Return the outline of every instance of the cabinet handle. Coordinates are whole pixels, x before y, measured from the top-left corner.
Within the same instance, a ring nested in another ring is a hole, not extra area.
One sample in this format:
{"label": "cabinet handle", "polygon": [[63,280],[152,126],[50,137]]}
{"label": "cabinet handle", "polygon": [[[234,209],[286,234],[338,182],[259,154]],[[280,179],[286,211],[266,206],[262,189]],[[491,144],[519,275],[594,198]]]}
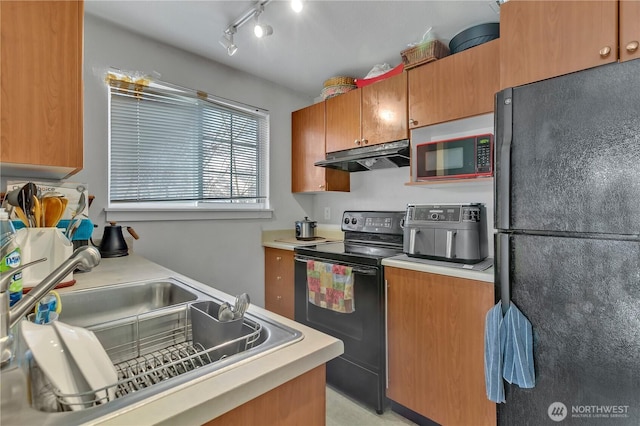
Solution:
{"label": "cabinet handle", "polygon": [[355,140],[354,143],[356,145],[360,145],[361,143],[361,141],[359,140]]}
{"label": "cabinet handle", "polygon": [[364,145],[368,144],[368,140],[367,139],[363,139],[362,142]]}
{"label": "cabinet handle", "polygon": [[611,48],[608,46],[606,46],[601,49],[600,49],[599,53],[602,59],[608,57],[611,51]]}
{"label": "cabinet handle", "polygon": [[278,296],[280,295],[276,296],[276,298],[279,302],[282,298],[282,296]]}
{"label": "cabinet handle", "polygon": [[276,259],[278,261],[282,260],[282,257],[281,256],[277,256]]}
{"label": "cabinet handle", "polygon": [[418,123],[417,121],[413,119],[409,119],[409,124],[412,125],[417,125]]}
{"label": "cabinet handle", "polygon": [[325,185],[321,184],[317,186],[319,187],[317,188],[324,189],[325,187]]}
{"label": "cabinet handle", "polygon": [[276,278],[277,280],[281,280],[283,278],[281,276],[277,276]]}
{"label": "cabinet handle", "polygon": [[626,50],[630,53],[636,52],[639,46],[639,42],[637,41],[632,41],[626,45]]}

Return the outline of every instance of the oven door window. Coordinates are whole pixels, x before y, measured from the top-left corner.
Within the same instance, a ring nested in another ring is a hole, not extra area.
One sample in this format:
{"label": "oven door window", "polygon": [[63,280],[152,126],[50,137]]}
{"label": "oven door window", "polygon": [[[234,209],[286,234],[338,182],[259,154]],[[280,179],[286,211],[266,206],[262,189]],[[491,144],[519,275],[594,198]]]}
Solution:
{"label": "oven door window", "polygon": [[470,138],[446,142],[426,144],[421,147],[421,160],[418,165],[421,177],[435,177],[472,174],[476,173],[475,156],[475,139]]}
{"label": "oven door window", "polygon": [[296,260],[295,281],[296,302],[295,311],[296,320],[325,333],[342,340],[346,348],[343,357],[377,368],[380,361],[380,350],[371,350],[381,346],[380,335],[383,324],[383,310],[382,287],[379,268],[366,268],[360,267],[354,268],[354,295],[355,311],[351,313],[342,313],[317,306],[308,301],[308,290],[306,282],[306,263]]}

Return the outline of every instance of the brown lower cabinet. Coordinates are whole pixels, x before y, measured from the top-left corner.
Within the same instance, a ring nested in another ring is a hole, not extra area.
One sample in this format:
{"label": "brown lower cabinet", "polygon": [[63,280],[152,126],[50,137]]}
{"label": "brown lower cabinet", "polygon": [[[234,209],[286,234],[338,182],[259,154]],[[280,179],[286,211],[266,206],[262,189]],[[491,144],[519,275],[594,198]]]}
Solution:
{"label": "brown lower cabinet", "polygon": [[288,250],[265,247],[265,308],[268,310],[288,318],[294,321],[294,270],[295,264],[293,251]]}
{"label": "brown lower cabinet", "polygon": [[484,321],[486,313],[494,304],[494,287],[491,283],[390,267],[385,267],[385,278],[387,282],[388,317],[387,324],[388,354],[388,383],[387,396],[392,400],[442,425],[496,425],[496,405],[486,398],[484,374]]}
{"label": "brown lower cabinet", "polygon": [[300,425],[311,426],[325,426],[326,408],[325,366],[324,364],[242,405],[207,423],[206,426],[241,426],[254,425],[267,426],[271,425],[278,426],[296,426]]}

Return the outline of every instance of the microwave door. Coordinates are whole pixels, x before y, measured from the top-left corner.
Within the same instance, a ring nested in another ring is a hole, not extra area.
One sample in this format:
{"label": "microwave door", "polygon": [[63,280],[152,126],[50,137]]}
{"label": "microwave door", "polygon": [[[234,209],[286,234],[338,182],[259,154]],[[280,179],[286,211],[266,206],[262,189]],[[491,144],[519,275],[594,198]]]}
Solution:
{"label": "microwave door", "polygon": [[419,177],[426,178],[436,178],[454,176],[474,175],[476,173],[475,160],[475,140],[471,138],[458,140],[430,143],[418,148],[418,159]]}

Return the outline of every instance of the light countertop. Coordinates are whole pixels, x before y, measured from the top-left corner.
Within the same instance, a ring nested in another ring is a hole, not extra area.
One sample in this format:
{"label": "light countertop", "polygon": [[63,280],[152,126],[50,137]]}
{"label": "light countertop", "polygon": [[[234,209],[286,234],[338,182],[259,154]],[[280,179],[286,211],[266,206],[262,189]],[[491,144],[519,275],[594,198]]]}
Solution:
{"label": "light countertop", "polygon": [[[339,340],[256,306],[252,305],[249,310],[303,332],[304,338],[300,341],[250,357],[232,365],[199,377],[199,378],[113,412],[96,420],[90,424],[136,425],[149,424],[202,424],[229,411],[278,386],[325,363],[343,353],[343,343]],[[213,296],[233,302],[233,297],[154,263],[142,257],[133,254],[122,258],[104,259],[92,272],[74,273],[75,286],[57,290],[62,293],[112,284],[173,277],[195,287],[202,289]],[[55,416],[26,407],[17,415],[8,419],[3,412],[2,425],[21,424],[57,424]]]}
{"label": "light countertop", "polygon": [[383,266],[393,267],[412,270],[416,271],[469,279],[487,282],[494,282],[494,268],[491,267],[483,271],[478,271],[470,269],[429,264],[418,261],[413,261],[409,259],[387,258],[382,261]]}
{"label": "light countertop", "polygon": [[327,242],[342,241],[345,236],[339,227],[328,225],[319,225],[316,229],[316,236],[324,239],[322,240],[309,241],[297,240],[295,238],[295,232],[293,229],[289,230],[278,230],[262,231],[262,246],[267,247],[292,251],[297,247],[308,245],[314,245]]}
{"label": "light countertop", "polygon": [[[382,260],[382,265],[424,272],[488,282],[494,282],[494,268],[492,267],[483,271],[477,271],[468,269],[452,267],[431,265],[407,260],[401,260],[390,258]],[[288,241],[294,238],[293,230],[285,230],[281,231],[263,231],[262,236],[262,246],[267,247],[293,251],[296,247],[321,243],[323,241]],[[338,240],[342,241],[343,235],[331,229],[326,230],[318,230],[317,235],[322,236],[332,241]]]}

